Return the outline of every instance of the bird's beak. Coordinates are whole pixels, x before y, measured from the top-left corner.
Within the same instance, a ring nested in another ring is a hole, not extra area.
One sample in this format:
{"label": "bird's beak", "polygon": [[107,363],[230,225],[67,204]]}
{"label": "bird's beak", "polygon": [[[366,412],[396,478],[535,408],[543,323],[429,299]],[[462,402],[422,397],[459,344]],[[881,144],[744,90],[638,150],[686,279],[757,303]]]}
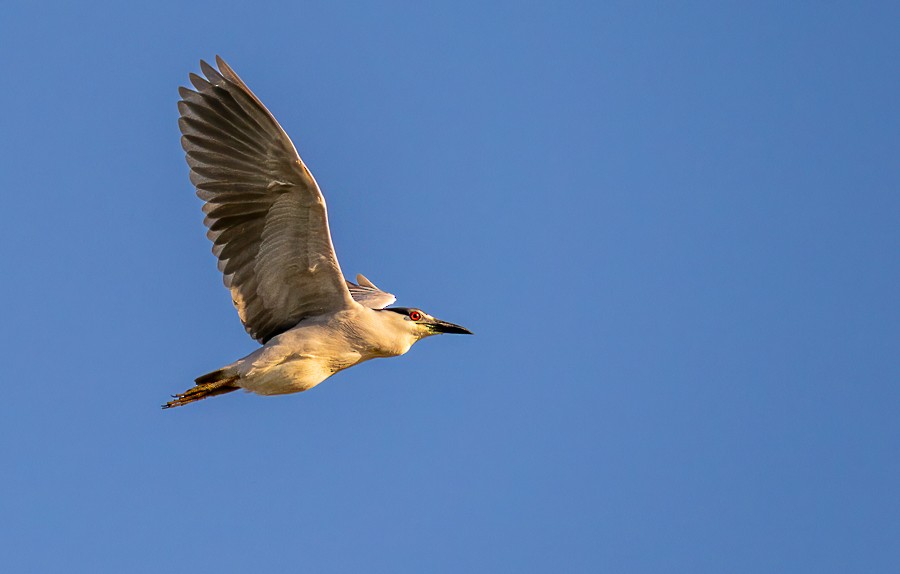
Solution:
{"label": "bird's beak", "polygon": [[436,333],[463,334],[474,334],[470,331],[462,326],[436,319],[435,319],[428,324]]}

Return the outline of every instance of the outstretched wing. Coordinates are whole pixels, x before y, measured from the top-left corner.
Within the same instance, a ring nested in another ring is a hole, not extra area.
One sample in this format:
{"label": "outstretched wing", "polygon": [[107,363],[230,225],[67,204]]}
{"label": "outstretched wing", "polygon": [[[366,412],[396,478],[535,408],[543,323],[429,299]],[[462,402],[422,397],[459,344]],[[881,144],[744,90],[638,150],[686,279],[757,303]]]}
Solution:
{"label": "outstretched wing", "polygon": [[181,88],[179,102],[181,139],[197,194],[204,202],[205,223],[227,287],[231,290],[233,302],[248,333],[262,343],[297,324],[303,318],[344,309],[355,304],[345,283],[331,241],[325,201],[313,177],[301,160],[292,142],[271,114],[227,64],[217,55],[218,70],[201,60],[201,68],[206,78],[191,74],[190,79],[195,89]]}
{"label": "outstretched wing", "polygon": [[381,309],[395,302],[396,298],[393,294],[382,291],[364,276],[358,273],[357,277],[358,285],[348,280],[346,282],[352,298],[358,303],[367,307],[374,309]]}

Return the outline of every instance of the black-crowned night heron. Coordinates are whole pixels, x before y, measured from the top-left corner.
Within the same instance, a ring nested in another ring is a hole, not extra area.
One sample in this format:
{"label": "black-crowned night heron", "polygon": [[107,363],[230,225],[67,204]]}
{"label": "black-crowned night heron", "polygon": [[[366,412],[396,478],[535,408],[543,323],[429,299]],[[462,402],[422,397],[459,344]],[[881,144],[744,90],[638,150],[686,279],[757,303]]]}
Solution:
{"label": "black-crowned night heron", "polygon": [[164,405],[166,409],[241,388],[262,395],[278,395],[309,390],[337,372],[369,359],[402,355],[419,339],[441,333],[471,334],[466,328],[437,319],[417,308],[385,307],[396,300],[359,274],[356,283],[345,280],[332,246],[324,197],[293,144],[273,116],[227,64],[217,56],[218,71],[202,60],[200,65],[206,79],[191,73],[190,80],[197,91],[180,87],[179,124],[192,182],[204,203],[205,222],[220,269],[246,331],[264,345],[241,360],[195,379],[196,385]]}

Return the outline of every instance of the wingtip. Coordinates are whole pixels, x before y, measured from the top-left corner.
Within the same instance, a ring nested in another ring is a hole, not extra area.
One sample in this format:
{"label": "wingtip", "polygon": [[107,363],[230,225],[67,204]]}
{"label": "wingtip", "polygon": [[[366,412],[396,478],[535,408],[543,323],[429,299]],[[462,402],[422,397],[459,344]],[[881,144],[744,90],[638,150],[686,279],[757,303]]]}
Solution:
{"label": "wingtip", "polygon": [[221,74],[216,69],[204,60],[200,60],[200,66],[201,70],[206,77],[210,83],[215,83],[218,78]]}
{"label": "wingtip", "polygon": [[217,66],[221,74],[229,80],[239,84],[243,84],[243,83],[234,71],[224,59],[220,56],[216,54],[216,60]]}
{"label": "wingtip", "polygon": [[357,274],[356,278],[359,285],[375,289],[379,289],[367,278],[361,274]]}

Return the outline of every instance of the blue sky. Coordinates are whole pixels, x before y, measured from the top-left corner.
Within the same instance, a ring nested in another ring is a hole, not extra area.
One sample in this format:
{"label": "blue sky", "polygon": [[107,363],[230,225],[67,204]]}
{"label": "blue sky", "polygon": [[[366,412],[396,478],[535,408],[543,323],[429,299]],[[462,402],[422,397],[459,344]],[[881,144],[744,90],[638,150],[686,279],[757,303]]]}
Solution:
{"label": "blue sky", "polygon": [[[127,7],[121,3],[5,3],[0,18],[5,89],[0,92],[0,184],[8,217],[0,228],[4,409],[0,422],[0,549],[8,572],[896,572],[900,566],[900,418],[900,265],[899,11],[895,3],[508,3],[376,4],[164,1]],[[235,393],[164,413],[158,405],[202,374],[253,351],[218,275],[178,140],[176,88],[217,53],[223,55],[283,124],[326,194],[336,248],[345,274],[363,273],[410,305],[471,328],[478,336],[429,338],[400,359],[370,362],[341,373],[310,392],[271,399]]]}

